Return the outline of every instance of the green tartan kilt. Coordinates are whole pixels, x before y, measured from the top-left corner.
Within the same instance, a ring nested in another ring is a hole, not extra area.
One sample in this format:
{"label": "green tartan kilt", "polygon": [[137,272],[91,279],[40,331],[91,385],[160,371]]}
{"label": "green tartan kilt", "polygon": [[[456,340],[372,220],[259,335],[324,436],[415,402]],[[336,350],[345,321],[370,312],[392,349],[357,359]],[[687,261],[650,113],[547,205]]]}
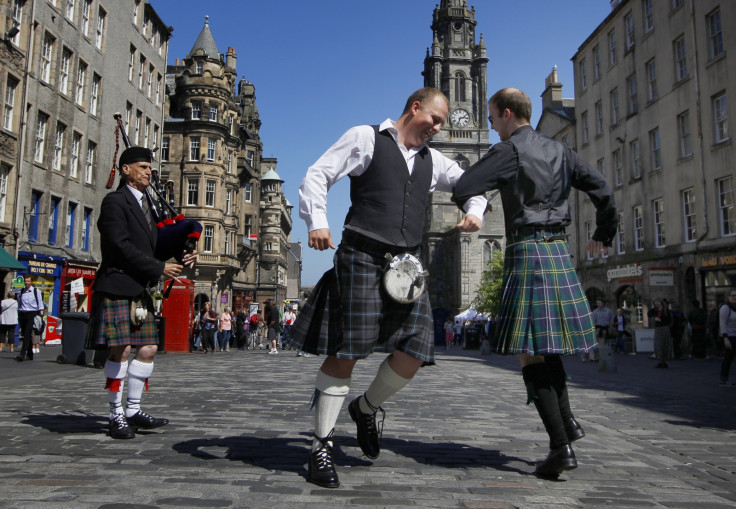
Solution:
{"label": "green tartan kilt", "polygon": [[596,340],[590,305],[572,265],[568,245],[566,240],[536,241],[533,234],[530,240],[509,237],[504,260],[503,293],[496,330],[497,352],[501,354],[527,354],[534,355],[557,354],[574,354],[587,351],[595,346]]}
{"label": "green tartan kilt", "polygon": [[147,317],[142,325],[137,327],[132,324],[130,318],[130,307],[132,298],[112,298],[96,294],[93,297],[92,308],[85,343],[85,349],[103,349],[111,347],[133,345],[133,346],[158,345],[160,341],[154,315],[150,310]]}

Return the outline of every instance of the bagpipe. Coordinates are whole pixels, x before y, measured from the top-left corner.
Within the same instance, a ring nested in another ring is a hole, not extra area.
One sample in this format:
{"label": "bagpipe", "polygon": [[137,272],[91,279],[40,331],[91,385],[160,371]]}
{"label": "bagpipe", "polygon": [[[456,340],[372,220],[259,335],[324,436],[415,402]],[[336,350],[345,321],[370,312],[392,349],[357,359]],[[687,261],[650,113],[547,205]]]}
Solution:
{"label": "bagpipe", "polygon": [[[152,175],[151,184],[146,191],[150,206],[150,210],[156,222],[157,230],[157,240],[155,252],[155,257],[160,260],[176,259],[178,263],[182,263],[183,256],[194,251],[203,229],[201,223],[187,219],[174,208],[174,183],[170,180],[163,185],[160,179],[158,170],[152,169]],[[119,139],[121,135],[126,148],[130,148],[131,144],[124,127],[121,113],[115,113],[116,126],[115,130],[116,140],[116,147],[113,159],[113,164],[106,188],[111,189],[114,183],[116,170],[121,171],[118,167],[118,161]],[[155,192],[156,200],[150,193],[151,188]]]}

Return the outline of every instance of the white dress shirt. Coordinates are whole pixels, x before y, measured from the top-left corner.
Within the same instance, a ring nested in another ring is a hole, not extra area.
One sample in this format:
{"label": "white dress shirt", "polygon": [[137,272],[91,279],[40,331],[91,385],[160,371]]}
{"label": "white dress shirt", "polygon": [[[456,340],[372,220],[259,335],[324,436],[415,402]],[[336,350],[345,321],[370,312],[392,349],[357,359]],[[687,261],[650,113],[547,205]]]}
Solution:
{"label": "white dress shirt", "polygon": [[[305,221],[310,232],[317,229],[329,228],[326,209],[328,191],[337,182],[345,176],[359,176],[367,170],[371,163],[375,145],[375,134],[372,126],[360,125],[348,130],[310,167],[299,189],[299,215]],[[435,149],[430,148],[433,166],[432,179],[429,192],[436,190],[450,192],[463,172],[458,164]],[[398,143],[398,133],[391,119],[386,119],[379,127],[379,131],[387,130],[393,137],[406,161],[409,174],[413,172],[415,156],[424,146],[408,149],[402,144]],[[485,197],[478,196],[469,199],[464,208],[466,214],[472,214],[482,220],[487,204]]]}

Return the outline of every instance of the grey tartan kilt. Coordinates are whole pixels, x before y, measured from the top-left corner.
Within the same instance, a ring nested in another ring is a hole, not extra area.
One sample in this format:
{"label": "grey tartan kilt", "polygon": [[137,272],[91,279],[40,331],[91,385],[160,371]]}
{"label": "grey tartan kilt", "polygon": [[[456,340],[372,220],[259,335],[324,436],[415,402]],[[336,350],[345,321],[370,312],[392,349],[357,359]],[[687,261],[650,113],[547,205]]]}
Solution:
{"label": "grey tartan kilt", "polygon": [[415,303],[401,305],[386,294],[382,282],[386,253],[397,254],[409,252],[418,256],[418,250],[410,250],[380,243],[346,230],[334,258],[334,267],[322,276],[290,330],[287,339],[298,348],[309,353],[333,355],[339,358],[354,359],[365,358],[373,352],[391,352],[398,350],[422,361],[426,365],[434,363],[433,324],[429,299],[426,289]]}

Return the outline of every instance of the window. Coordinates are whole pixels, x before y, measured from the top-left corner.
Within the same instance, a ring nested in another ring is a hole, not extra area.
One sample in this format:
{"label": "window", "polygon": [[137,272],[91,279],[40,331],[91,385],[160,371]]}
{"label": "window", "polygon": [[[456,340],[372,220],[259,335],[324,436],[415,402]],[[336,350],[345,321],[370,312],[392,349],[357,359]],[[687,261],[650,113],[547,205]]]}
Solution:
{"label": "window", "polygon": [[585,59],[581,59],[579,63],[580,82],[582,90],[588,89],[587,88],[587,76],[586,63]]}
{"label": "window", "polygon": [[215,121],[215,123],[218,119],[218,110],[216,106],[210,106],[209,109],[209,120],[211,121]]}
{"label": "window", "polygon": [[273,251],[273,243],[269,241],[270,242],[264,242],[264,250],[267,251]]}
{"label": "window", "polygon": [[201,108],[202,108],[201,104],[197,103],[192,103],[192,120],[196,120],[201,119]]}
{"label": "window", "polygon": [[50,34],[45,33],[44,38],[41,56],[41,60],[40,79],[46,83],[50,83],[52,62],[55,43],[55,39]]}
{"label": "window", "polygon": [[689,121],[689,112],[687,111],[677,116],[678,133],[680,157],[684,158],[692,154],[691,140]]}
{"label": "window", "polygon": [[91,230],[92,216],[92,209],[86,207],[84,208],[83,217],[82,228],[81,232],[82,248],[83,251],[89,251],[91,246],[90,245]]}
{"label": "window", "polygon": [[95,73],[93,75],[92,90],[91,88],[90,113],[92,115],[97,115],[101,77]]}
{"label": "window", "polygon": [[734,200],[733,181],[733,177],[727,177],[717,181],[718,194],[719,198],[719,214],[721,229],[721,236],[730,236],[736,234],[736,204]]}
{"label": "window", "polygon": [[631,115],[637,113],[638,109],[637,90],[637,85],[636,76],[632,74],[627,80],[628,106],[628,114]]}
{"label": "window", "polygon": [[630,50],[634,47],[635,39],[635,31],[633,15],[630,11],[629,13],[624,16],[625,38],[625,46],[626,52]]}
{"label": "window", "polygon": [[167,161],[169,160],[169,156],[170,138],[166,137],[165,136],[162,140],[161,153],[161,160],[163,161]]}
{"label": "window", "polygon": [[149,71],[146,77],[146,95],[149,99],[150,98],[152,94],[152,81],[154,74],[155,71],[153,65],[149,66]]}
{"label": "window", "polygon": [[721,24],[720,10],[717,9],[707,16],[706,25],[707,23],[709,58],[712,60],[723,53],[723,40]]}
{"label": "window", "polygon": [[79,158],[81,141],[82,135],[74,131],[73,135],[71,155],[70,165],[69,170],[69,178],[77,178],[78,171],[79,165]]}
{"label": "window", "polygon": [[631,159],[631,177],[635,179],[639,178],[641,175],[640,148],[640,144],[638,139],[631,142],[629,146],[629,150]]}
{"label": "window", "polygon": [[66,18],[73,22],[74,18],[75,0],[66,0],[66,8],[65,12]]}
{"label": "window", "polygon": [[649,132],[650,158],[650,168],[652,172],[660,171],[662,167],[661,151],[660,142],[659,131],[657,127]]}
{"label": "window", "polygon": [[78,66],[77,77],[75,89],[75,104],[82,106],[84,102],[84,97],[86,80],[87,70],[87,66],[84,62],[80,60]]}
{"label": "window", "polygon": [[624,218],[623,213],[619,212],[618,217],[617,231],[616,240],[617,254],[625,254],[625,239],[624,222]]}
{"label": "window", "polygon": [[31,242],[37,242],[38,240],[39,227],[40,209],[40,202],[42,197],[42,193],[38,191],[32,191],[29,222],[29,231],[28,240]]}
{"label": "window", "polygon": [[245,215],[244,228],[244,235],[245,239],[250,239],[253,227],[253,216],[249,215]]}
{"label": "window", "polygon": [[11,167],[5,164],[0,164],[0,222],[6,222],[5,215],[7,202],[8,180],[9,174],[11,170]]}
{"label": "window", "polygon": [[595,102],[595,116],[596,136],[599,136],[603,134],[603,110],[602,101]]}
{"label": "window", "polygon": [[144,133],[143,142],[142,146],[147,147],[149,147],[151,120],[148,118],[146,118],[144,128]]}
{"label": "window", "polygon": [[231,205],[232,195],[232,190],[228,189],[226,195],[226,204],[225,213],[229,215],[232,211]]}
{"label": "window", "polygon": [[208,139],[208,143],[207,158],[210,162],[215,160],[215,156],[216,140],[214,139]]}
{"label": "window", "polygon": [[216,181],[214,180],[206,180],[206,184],[205,205],[208,207],[214,207],[215,203],[215,199]]}
{"label": "window", "polygon": [[600,49],[599,45],[595,45],[592,51],[593,61],[594,81],[597,81],[600,77]]}
{"label": "window", "polygon": [[251,167],[253,167],[254,161],[254,151],[250,150],[247,150],[246,155],[246,159]]}
{"label": "window", "polygon": [[187,190],[187,205],[194,206],[198,205],[198,183],[199,183],[197,179],[188,179]]}
{"label": "window", "polygon": [[641,251],[644,249],[643,222],[642,207],[638,206],[633,208],[634,243],[634,247],[635,251]]}
{"label": "window", "polygon": [[650,32],[654,27],[653,0],[643,0],[643,11],[644,29],[645,33]]}
{"label": "window", "polygon": [[149,14],[148,12],[144,10],[144,13],[142,25],[142,32],[144,36],[147,36],[150,23],[150,19]]}
{"label": "window", "polygon": [[134,4],[133,15],[133,24],[138,27],[138,18],[139,14],[140,0],[135,0]]}
{"label": "window", "polygon": [[714,128],[715,134],[715,142],[718,143],[725,141],[729,139],[728,126],[727,103],[725,92],[714,97],[712,101],[713,107]]}
{"label": "window", "polygon": [[246,203],[250,203],[252,200],[252,184],[246,182],[245,187],[245,193],[244,198]]}
{"label": "window", "polygon": [[55,138],[53,158],[52,161],[52,169],[59,171],[61,170],[63,151],[64,138],[65,134],[66,126],[61,123],[57,123]]}
{"label": "window", "polygon": [[231,237],[231,233],[229,232],[225,232],[224,236],[225,244],[224,248],[225,246],[224,252],[225,250],[225,255],[230,255],[231,253],[231,243],[230,241]]}
{"label": "window", "polygon": [[610,103],[611,125],[613,126],[617,125],[619,121],[619,96],[618,89],[614,88],[610,93]]}
{"label": "window", "polygon": [[26,0],[14,0],[13,6],[12,21],[13,19],[12,26],[16,26],[20,29],[16,35],[9,39],[14,45],[19,46],[20,42],[22,22],[22,13]]}
{"label": "window", "polygon": [[672,10],[674,10],[682,6],[683,4],[683,0],[672,0]]}
{"label": "window", "polygon": [[618,149],[613,152],[612,156],[613,160],[614,180],[615,186],[621,186],[623,183],[622,172],[622,168],[621,151],[622,150]]}
{"label": "window", "polygon": [[454,76],[454,94],[456,102],[463,102],[466,100],[465,89],[466,88],[465,81],[465,77],[464,73],[460,72],[456,72]]}
{"label": "window", "polygon": [[88,144],[87,157],[86,161],[85,176],[85,183],[90,184],[93,182],[93,174],[96,157],[96,144],[90,141]]}
{"label": "window", "polygon": [[72,53],[69,49],[65,48],[63,50],[61,64],[59,71],[59,91],[61,94],[68,95],[69,93],[69,77],[72,55]]}
{"label": "window", "polygon": [[[585,228],[586,242],[592,239],[592,225],[591,221],[586,221],[585,224]],[[593,253],[586,249],[586,259],[588,260],[592,260],[593,258]]]}
{"label": "window", "polygon": [[664,208],[662,199],[653,200],[654,231],[655,235],[655,243],[656,247],[665,247],[666,243],[665,241],[664,214]]}
{"label": "window", "polygon": [[694,242],[696,239],[696,218],[694,190],[692,189],[687,189],[682,192],[682,197],[684,220],[684,232],[685,242]]}
{"label": "window", "polygon": [[161,86],[161,82],[162,78],[160,73],[158,73],[156,82],[155,87],[155,104],[159,104],[161,97],[160,98]]}
{"label": "window", "polygon": [[133,80],[135,62],[136,48],[133,46],[131,46],[130,49],[129,61],[128,66],[128,79],[131,83]]}
{"label": "window", "polygon": [[676,81],[680,81],[684,79],[688,76],[685,41],[684,36],[681,36],[673,42],[673,50],[675,61],[675,73]]}
{"label": "window", "polygon": [[61,200],[62,199],[58,197],[52,196],[50,202],[49,214],[48,233],[48,245],[55,245],[57,241],[57,235],[59,207]]}
{"label": "window", "polygon": [[198,138],[190,139],[190,155],[189,159],[193,161],[195,160],[199,160],[200,154],[200,141]]}
{"label": "window", "polygon": [[66,247],[70,248],[74,248],[74,233],[75,221],[77,204],[70,201],[68,204],[67,209],[65,230],[66,236]]}
{"label": "window", "polygon": [[615,30],[608,33],[609,57],[609,67],[615,66],[617,62],[616,43],[616,39]]}
{"label": "window", "polygon": [[104,29],[105,25],[106,14],[104,10],[100,9],[98,13],[98,19],[96,33],[95,41],[95,45],[97,49],[102,49]]}
{"label": "window", "polygon": [[228,174],[232,172],[232,152],[228,152],[227,155],[227,170],[226,170]]}
{"label": "window", "polygon": [[196,73],[199,74],[203,74],[203,62],[201,61],[197,61],[196,64]]}
{"label": "window", "polygon": [[582,139],[582,143],[585,144],[589,143],[588,120],[588,112],[586,111],[582,113],[581,118]]}
{"label": "window", "polygon": [[596,165],[599,172],[605,179],[606,177],[606,163],[604,158],[600,158],[599,160],[598,158]]}
{"label": "window", "polygon": [[203,251],[207,253],[212,253],[213,249],[214,225],[204,225],[204,247]]}
{"label": "window", "polygon": [[656,69],[655,60],[653,59],[646,63],[648,100],[652,101],[658,97],[656,75]]}
{"label": "window", "polygon": [[34,152],[34,162],[43,163],[45,144],[46,129],[49,117],[44,113],[39,111],[38,114],[36,127]]}
{"label": "window", "polygon": [[138,79],[138,89],[142,91],[143,90],[144,80],[146,72],[146,58],[141,55],[139,62]]}
{"label": "window", "polygon": [[15,108],[16,92],[19,81],[9,76],[7,82],[5,92],[5,99],[3,123],[4,130],[14,131],[14,116]]}
{"label": "window", "polygon": [[92,0],[84,0],[82,8],[82,32],[85,37],[89,37],[90,21],[92,5]]}
{"label": "window", "polygon": [[154,130],[153,135],[152,142],[151,146],[154,147],[158,146],[160,138],[159,134],[159,126],[155,124],[154,125]]}

